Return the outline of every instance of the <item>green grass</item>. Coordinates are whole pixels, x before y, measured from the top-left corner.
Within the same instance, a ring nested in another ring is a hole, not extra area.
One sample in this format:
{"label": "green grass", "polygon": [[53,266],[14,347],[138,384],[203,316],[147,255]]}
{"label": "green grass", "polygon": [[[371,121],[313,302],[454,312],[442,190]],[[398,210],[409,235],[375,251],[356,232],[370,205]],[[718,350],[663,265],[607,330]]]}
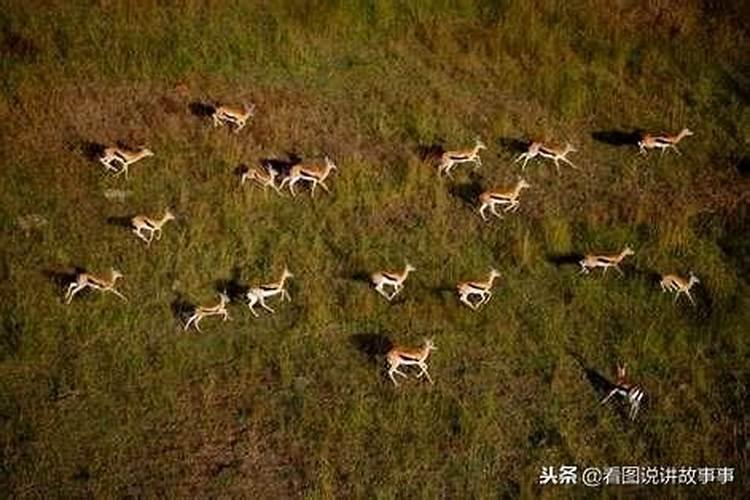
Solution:
{"label": "green grass", "polygon": [[[249,2],[20,2],[0,0],[0,229],[0,460],[0,490],[13,497],[233,496],[251,498],[526,498],[612,495],[740,497],[747,494],[748,261],[748,38],[740,7],[712,8],[709,3],[533,2],[433,1]],[[734,466],[733,486],[568,488],[537,485],[542,465]],[[202,304],[215,300],[217,282],[234,278],[247,285],[274,280],[285,264],[292,270],[291,303],[278,303],[278,314],[253,318],[243,304],[231,305],[232,322],[205,319],[202,333],[183,332],[170,307],[179,299]],[[330,178],[331,195],[289,198],[237,186],[234,167],[291,152],[314,158],[329,153],[340,167]],[[477,216],[470,192],[513,184],[520,172],[509,143],[534,137],[573,142],[580,172],[533,160],[523,174],[533,186],[522,195],[520,212],[488,225]],[[438,347],[429,364],[435,386],[410,380],[396,391],[384,376],[382,356],[370,357],[357,344],[375,336],[410,345],[432,335]],[[83,266],[97,273],[114,265],[126,274],[121,287],[131,302],[88,293],[68,307],[46,273]],[[616,362],[625,362],[650,399],[634,425],[614,405],[602,408],[583,367],[613,379]],[[107,142],[147,143],[157,156],[132,166],[130,180],[113,179],[81,153],[82,141]],[[697,132],[680,146],[684,155],[636,155],[636,149],[597,141],[594,132],[677,131],[685,125]],[[425,146],[463,147],[479,135],[488,146],[480,171],[458,166],[455,181],[441,180],[418,152]],[[237,136],[189,113],[190,102],[257,102],[258,116]],[[577,266],[554,263],[568,254],[617,251],[627,243],[637,251],[625,264],[626,277],[579,276]],[[160,212],[170,205],[180,217],[148,251],[128,230],[107,223],[107,217]],[[406,258],[417,267],[399,300],[389,305],[356,275],[400,266]],[[457,281],[482,278],[493,265],[503,273],[491,303],[478,314],[460,306],[453,291]],[[695,309],[662,294],[652,274],[695,270],[700,278]],[[18,218],[39,213],[48,224],[23,231]],[[133,191],[124,202],[108,201],[102,194],[108,187]]]}

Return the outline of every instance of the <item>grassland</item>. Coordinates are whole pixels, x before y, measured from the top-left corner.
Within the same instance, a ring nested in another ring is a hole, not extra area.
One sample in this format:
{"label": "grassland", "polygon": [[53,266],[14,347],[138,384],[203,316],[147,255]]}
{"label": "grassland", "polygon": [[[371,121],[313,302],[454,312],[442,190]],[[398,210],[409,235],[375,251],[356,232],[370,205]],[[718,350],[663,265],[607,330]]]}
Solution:
{"label": "grassland", "polygon": [[[737,6],[700,2],[511,1],[159,2],[1,1],[0,115],[2,266],[0,270],[0,491],[17,498],[139,497],[176,496],[270,498],[412,498],[747,497],[748,433],[748,133],[750,129],[747,12]],[[553,487],[536,485],[543,464],[733,466],[735,484],[694,487]],[[334,157],[339,166],[324,197],[276,197],[237,187],[236,165],[291,154]],[[489,225],[477,217],[472,199],[480,189],[513,184],[519,172],[511,163],[518,142],[533,136],[576,143],[580,172],[536,162],[526,170],[531,185],[517,214]],[[278,313],[255,320],[241,304],[232,305],[233,322],[204,321],[204,334],[182,332],[175,311],[183,304],[209,303],[227,282],[247,284],[272,280],[286,264],[293,270],[292,303],[279,304]],[[411,381],[396,391],[384,377],[378,348],[386,342],[417,343],[432,335],[438,347],[430,364],[435,386]],[[128,304],[91,293],[64,307],[57,278],[78,265],[97,272],[114,265],[123,271]],[[618,405],[600,408],[591,373],[610,377],[621,360],[650,396],[636,424],[629,423]],[[147,143],[157,156],[132,166],[130,180],[112,178],[86,156],[87,143]],[[455,181],[438,181],[424,149],[469,144],[478,135],[490,146],[477,173],[459,167]],[[567,256],[589,251],[616,251],[627,243],[637,250],[621,277],[580,277]],[[190,112],[192,103],[257,102],[258,116],[237,136]],[[110,219],[142,212],[155,214],[172,205],[180,218],[150,250]],[[677,154],[640,156],[622,140],[637,130],[675,131],[687,125],[695,131]],[[362,273],[401,265],[406,257],[418,268],[399,301],[388,305],[361,280]],[[451,287],[458,281],[482,277],[492,265],[504,273],[492,302],[478,314],[459,306]],[[693,270],[701,277],[695,309],[660,294],[654,274]],[[109,201],[102,193],[112,188],[132,191],[124,201]],[[19,218],[35,214],[48,222],[30,229]]]}

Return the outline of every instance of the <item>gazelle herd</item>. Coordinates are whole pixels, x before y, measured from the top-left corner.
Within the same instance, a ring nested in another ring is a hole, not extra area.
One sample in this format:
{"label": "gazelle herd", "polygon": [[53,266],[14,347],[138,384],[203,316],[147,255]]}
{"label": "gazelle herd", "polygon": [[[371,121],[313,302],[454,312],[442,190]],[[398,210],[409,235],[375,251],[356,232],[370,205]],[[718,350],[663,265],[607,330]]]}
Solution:
{"label": "gazelle herd", "polygon": [[[311,184],[311,198],[318,186],[330,194],[326,180],[338,166],[326,155],[322,161],[304,161],[291,165],[283,179],[279,180],[283,173],[267,162],[258,167],[245,169],[240,178],[240,186],[249,181],[267,190],[269,186],[280,196],[287,185],[292,196],[296,196],[295,186],[301,181]],[[427,359],[436,348],[432,339],[426,339],[421,347],[395,346],[385,354],[388,376],[395,386],[399,385],[395,375],[408,376],[398,368],[412,366],[419,368],[416,378],[425,377],[429,382],[433,382],[428,370]],[[504,218],[497,208],[503,208],[504,212],[518,211],[522,190],[532,187],[523,177],[511,188],[484,191],[478,197],[478,214],[487,222],[487,209],[497,218]],[[294,276],[285,266],[278,281],[248,288],[243,297],[253,317],[257,317],[256,304],[270,313],[276,312],[265,301],[278,295],[282,301],[291,299],[285,284]],[[455,289],[459,301],[475,312],[487,304],[493,296],[492,287],[501,273],[492,267],[486,280],[460,282]],[[578,150],[567,142],[562,148],[546,142],[534,141],[512,163],[520,163],[524,171],[529,161],[537,157],[553,161],[559,174],[561,161],[575,169],[579,168],[566,156]],[[66,289],[64,300],[69,305],[75,295],[86,288],[113,293],[126,302],[126,297],[115,288],[116,281],[124,276],[120,271],[112,269],[108,278],[81,271]],[[114,146],[104,149],[99,159],[100,163],[117,177],[124,173],[127,178],[129,165],[155,154],[145,146],[135,150]],[[402,271],[377,271],[368,277],[376,292],[390,302],[404,290],[404,283],[415,267],[406,261]],[[459,164],[471,162],[476,170],[482,165],[480,152],[488,147],[478,138],[471,148],[446,151],[440,156],[437,168],[438,177],[452,177],[452,170]],[[166,209],[160,219],[138,214],[130,219],[131,231],[149,247],[154,238],[159,240],[166,223],[176,218],[171,209]],[[241,131],[255,112],[255,105],[245,104],[240,106],[216,106],[211,116],[214,127],[226,124],[235,134]],[[630,405],[629,416],[635,418],[645,393],[642,388],[626,381],[625,366],[618,366],[617,380],[613,388],[602,401],[602,405],[617,394]],[[633,249],[627,246],[618,254],[587,254],[580,261],[580,274],[587,274],[598,267],[603,269],[603,276],[611,266],[624,277],[620,264],[626,257],[636,254]],[[195,307],[182,328],[187,331],[192,325],[199,332],[202,319],[211,316],[220,316],[224,322],[230,319],[228,306],[232,300],[225,291],[218,294],[219,302],[214,305]],[[677,144],[684,138],[694,134],[688,128],[675,135],[644,134],[637,144],[641,155],[650,149],[673,150],[679,154]],[[688,279],[672,274],[663,275],[660,284],[662,291],[675,293],[675,303],[682,293],[695,305],[690,289],[700,280],[691,272]]]}

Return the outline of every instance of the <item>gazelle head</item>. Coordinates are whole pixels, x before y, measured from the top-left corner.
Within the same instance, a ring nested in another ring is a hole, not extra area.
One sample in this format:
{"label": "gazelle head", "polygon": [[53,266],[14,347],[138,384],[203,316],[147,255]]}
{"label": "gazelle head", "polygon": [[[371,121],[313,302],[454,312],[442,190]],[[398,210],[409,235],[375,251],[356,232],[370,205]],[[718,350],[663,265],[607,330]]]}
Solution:
{"label": "gazelle head", "polygon": [[219,292],[219,295],[221,306],[223,306],[229,303],[230,299],[228,295],[226,290]]}
{"label": "gazelle head", "polygon": [[410,262],[405,262],[405,269],[407,273],[409,272],[416,271],[416,268],[409,263]]}
{"label": "gazelle head", "polygon": [[424,338],[424,349],[428,352],[432,351],[437,349],[432,338]]}
{"label": "gazelle head", "polygon": [[495,269],[496,268],[491,268],[490,271],[490,277],[491,281],[493,279],[501,276],[500,272]]}
{"label": "gazelle head", "polygon": [[700,283],[700,281],[693,271],[690,271],[689,276],[689,286],[691,286],[694,284]]}
{"label": "gazelle head", "polygon": [[282,272],[282,280],[285,280],[289,278],[293,278],[294,276],[288,269],[286,266],[285,267]]}
{"label": "gazelle head", "polygon": [[486,146],[478,137],[475,142],[475,148],[478,152],[479,151],[483,149],[486,149]]}
{"label": "gazelle head", "polygon": [[111,275],[113,283],[118,280],[118,279],[123,278],[123,274],[118,270],[114,268],[111,268]]}
{"label": "gazelle head", "polygon": [[143,157],[147,157],[154,156],[154,152],[153,151],[149,149],[144,147],[145,148],[141,149],[140,153]]}
{"label": "gazelle head", "polygon": [[624,364],[620,365],[618,362],[617,369],[617,384],[620,385],[625,385],[627,382],[626,364]]}
{"label": "gazelle head", "polygon": [[623,249],[622,254],[623,256],[634,255],[635,255],[635,253],[633,249],[628,245]]}
{"label": "gazelle head", "polygon": [[679,134],[680,137],[686,137],[694,135],[694,132],[687,128],[683,128]]}
{"label": "gazelle head", "polygon": [[572,152],[576,152],[579,150],[569,143],[566,143],[564,151],[564,155],[565,154]]}
{"label": "gazelle head", "polygon": [[166,221],[175,220],[175,218],[176,218],[171,209],[172,208],[168,208],[165,210],[164,219],[165,223]]}
{"label": "gazelle head", "polygon": [[253,102],[252,104],[245,104],[245,109],[248,116],[253,116],[256,108],[256,106]]}
{"label": "gazelle head", "polygon": [[325,161],[326,167],[331,170],[338,170],[338,169],[334,162],[327,156],[326,155],[324,159]]}
{"label": "gazelle head", "polygon": [[523,178],[519,178],[518,184],[518,188],[521,189],[525,188],[529,188],[532,186]]}

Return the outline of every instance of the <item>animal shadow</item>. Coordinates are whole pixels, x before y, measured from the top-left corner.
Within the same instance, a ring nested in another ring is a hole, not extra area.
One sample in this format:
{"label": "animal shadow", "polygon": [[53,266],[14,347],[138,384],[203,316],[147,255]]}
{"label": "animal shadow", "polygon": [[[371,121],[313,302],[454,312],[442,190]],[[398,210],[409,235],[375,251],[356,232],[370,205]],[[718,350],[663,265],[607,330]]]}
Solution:
{"label": "animal shadow", "polygon": [[215,282],[215,290],[220,293],[226,293],[232,302],[237,301],[243,301],[247,292],[250,288],[250,287],[242,283],[240,278],[241,274],[241,271],[239,267],[234,267],[230,279],[222,279]]}
{"label": "animal shadow", "polygon": [[192,101],[188,106],[192,114],[197,117],[202,118],[210,117],[215,113],[216,109],[214,105],[204,102],[200,101]]}
{"label": "animal shadow", "polygon": [[445,152],[445,149],[443,145],[436,143],[431,144],[422,144],[418,145],[416,150],[417,154],[421,161],[426,162],[439,162]]}
{"label": "animal shadow", "polygon": [[599,399],[606,397],[616,385],[599,372],[588,366],[580,356],[572,352],[568,353],[576,360],[583,370],[588,381],[596,392],[600,397]]}
{"label": "animal shadow", "polygon": [[393,342],[386,336],[381,334],[365,333],[351,335],[349,338],[350,343],[367,358],[369,362],[376,364],[379,357],[384,356],[393,348]]}
{"label": "animal shadow", "polygon": [[31,39],[11,30],[7,26],[3,29],[2,40],[0,44],[0,56],[15,58],[19,60],[30,62],[35,60],[41,52],[37,44]]}
{"label": "animal shadow", "polygon": [[182,293],[176,291],[176,296],[170,305],[170,309],[174,318],[178,321],[181,326],[185,325],[190,317],[196,309],[197,306],[186,299]]}
{"label": "animal shadow", "polygon": [[643,131],[639,129],[631,132],[627,132],[619,130],[596,131],[591,134],[592,138],[597,141],[614,146],[636,146],[642,137]]}
{"label": "animal shadow", "polygon": [[106,219],[107,224],[118,227],[130,229],[132,228],[132,220],[135,215],[127,215],[125,216],[111,216]]}
{"label": "animal shadow", "polygon": [[565,265],[573,265],[578,266],[580,262],[584,257],[581,253],[570,252],[572,253],[562,253],[550,254],[546,256],[547,261],[559,267]]}
{"label": "animal shadow", "polygon": [[741,176],[745,177],[750,175],[750,157],[742,157],[736,160],[735,167],[737,171]]}
{"label": "animal shadow", "polygon": [[[59,291],[61,295],[66,293],[68,288],[71,283],[75,282],[78,275],[86,272],[86,269],[78,266],[61,269],[46,269],[41,272],[49,282]],[[87,289],[80,291],[84,293],[88,291]]]}
{"label": "animal shadow", "polygon": [[288,176],[292,167],[302,162],[302,158],[295,153],[287,153],[287,159],[277,158],[263,158],[259,160],[260,165],[266,168],[266,169],[275,171],[279,174],[279,178],[283,178]]}
{"label": "animal shadow", "polygon": [[512,153],[520,154],[526,152],[531,142],[527,140],[510,137],[502,137],[497,140],[498,145],[502,148]]}
{"label": "animal shadow", "polygon": [[364,270],[360,270],[347,275],[347,278],[353,281],[356,281],[368,284],[372,283],[371,282],[371,274]]}
{"label": "animal shadow", "polygon": [[99,160],[103,156],[106,146],[100,143],[91,141],[81,141],[79,147],[82,154],[88,161],[95,162]]}
{"label": "animal shadow", "polygon": [[470,175],[470,181],[452,185],[449,189],[451,195],[461,200],[466,204],[472,207],[476,205],[479,196],[483,191],[480,181],[481,177],[473,172]]}

